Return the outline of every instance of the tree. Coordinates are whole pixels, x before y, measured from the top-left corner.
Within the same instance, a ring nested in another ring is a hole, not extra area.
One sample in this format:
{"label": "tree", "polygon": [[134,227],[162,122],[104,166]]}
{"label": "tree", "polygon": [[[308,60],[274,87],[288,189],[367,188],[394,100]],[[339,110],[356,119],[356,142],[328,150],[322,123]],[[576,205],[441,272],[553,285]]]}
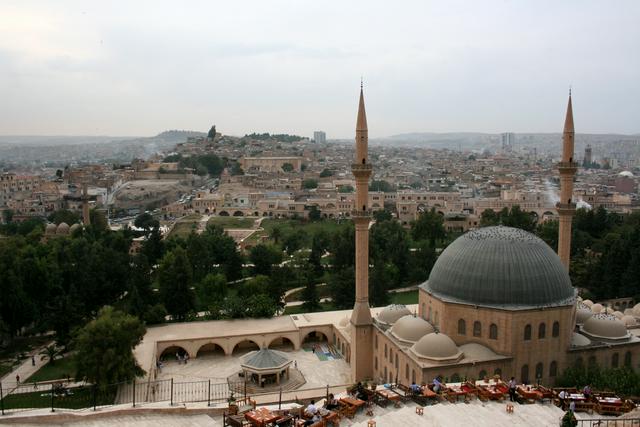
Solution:
{"label": "tree", "polygon": [[262,274],[268,276],[271,274],[274,265],[276,265],[282,262],[282,253],[272,246],[263,244],[258,244],[251,249],[249,257],[254,266],[254,274]]}
{"label": "tree", "polygon": [[392,213],[389,211],[385,209],[381,209],[373,212],[373,217],[376,222],[389,221],[393,219]]}
{"label": "tree", "polygon": [[82,379],[105,388],[108,385],[130,380],[138,376],[144,375],[143,369],[138,365],[132,350],[141,342],[146,330],[142,323],[135,317],[113,309],[107,305],[98,314],[97,318],[91,321],[79,331],[73,342],[76,352],[76,365],[77,369],[76,378]]}
{"label": "tree", "polygon": [[314,189],[318,187],[318,181],[315,179],[305,179],[302,184],[303,189]]}
{"label": "tree", "polygon": [[191,288],[192,284],[192,269],[186,253],[182,247],[177,247],[170,252],[166,254],[160,263],[158,270],[158,281],[161,298],[166,309],[175,319],[183,320],[187,314],[195,309],[195,294]]}
{"label": "tree", "polygon": [[281,167],[282,170],[287,173],[291,172],[295,169],[294,168],[293,164],[289,163],[284,163]]}
{"label": "tree", "polygon": [[435,246],[436,242],[446,237],[446,232],[444,228],[444,221],[443,216],[436,212],[435,207],[430,210],[421,213],[416,221],[411,224],[411,233],[414,240],[428,240],[432,246]]}
{"label": "tree", "polygon": [[494,226],[500,224],[500,218],[498,214],[494,210],[490,209],[485,209],[482,213],[480,217],[480,227]]}
{"label": "tree", "polygon": [[317,311],[320,307],[320,299],[318,295],[316,284],[313,280],[309,280],[303,290],[302,295],[303,307],[306,312],[312,312]]}
{"label": "tree", "polygon": [[58,356],[62,356],[63,353],[61,348],[54,344],[46,346],[43,350],[41,350],[39,354],[41,355],[41,360],[47,360],[50,365],[55,365],[55,360]]}
{"label": "tree", "polygon": [[134,221],[134,225],[139,228],[143,229],[147,232],[154,228],[158,228],[160,225],[159,221],[150,214],[146,212],[137,216]]}
{"label": "tree", "polygon": [[340,186],[338,190],[339,193],[353,193],[354,191],[354,187],[350,185],[342,185],[344,186]]}
{"label": "tree", "polygon": [[389,304],[389,297],[388,290],[394,281],[394,275],[398,275],[395,267],[391,264],[378,264],[371,271],[369,290],[370,301],[373,306],[385,306]]}
{"label": "tree", "polygon": [[390,288],[396,287],[405,280],[408,273],[409,257],[409,240],[406,229],[397,221],[385,221],[381,222],[377,222],[371,227],[370,240],[370,258],[376,267],[388,264],[392,265],[401,274],[385,277],[389,280],[385,285]]}
{"label": "tree", "polygon": [[320,174],[319,173],[320,178],[330,177],[334,175],[333,171],[329,169],[326,168],[322,170]]}
{"label": "tree", "polygon": [[346,267],[336,272],[330,276],[328,283],[329,291],[336,309],[352,309],[355,301],[355,271],[353,267]]}
{"label": "tree", "polygon": [[277,245],[282,237],[282,228],[279,226],[275,226],[271,231],[270,237],[275,242],[273,243]]}
{"label": "tree", "polygon": [[77,213],[66,209],[62,209],[56,211],[49,215],[47,219],[51,222],[57,225],[64,222],[69,225],[80,222],[80,215]]}
{"label": "tree", "polygon": [[313,205],[309,208],[309,212],[308,217],[310,221],[319,221],[321,218],[321,213],[317,206]]}
{"label": "tree", "polygon": [[223,301],[227,293],[227,280],[223,274],[216,274],[210,273],[199,283],[196,289],[199,302],[202,307],[208,307],[219,302]]}
{"label": "tree", "polygon": [[369,191],[387,192],[391,192],[396,191],[396,187],[388,182],[383,180],[372,180],[371,184],[369,186]]}
{"label": "tree", "polygon": [[213,125],[208,132],[207,137],[208,139],[212,140],[215,138],[216,134],[216,127],[217,126]]}
{"label": "tree", "polygon": [[14,211],[10,209],[6,209],[2,211],[2,216],[3,222],[8,223],[12,222],[14,214]]}

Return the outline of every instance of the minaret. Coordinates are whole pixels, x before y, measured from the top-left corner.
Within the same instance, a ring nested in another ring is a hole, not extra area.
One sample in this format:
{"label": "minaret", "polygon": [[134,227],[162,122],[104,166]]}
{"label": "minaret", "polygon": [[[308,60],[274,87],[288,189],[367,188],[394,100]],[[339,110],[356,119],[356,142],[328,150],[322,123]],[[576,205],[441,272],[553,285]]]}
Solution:
{"label": "minaret", "polygon": [[82,209],[83,223],[85,227],[89,225],[90,225],[90,219],[89,202],[88,187],[87,182],[83,183],[82,204]]}
{"label": "minaret", "polygon": [[575,137],[573,118],[571,92],[570,90],[563,134],[563,141],[562,160],[558,163],[558,167],[560,178],[560,200],[556,205],[559,216],[559,229],[558,254],[566,269],[569,270],[570,262],[571,239],[572,229],[572,219],[575,213],[576,205],[572,200],[573,192],[573,179],[578,166],[574,159],[574,135]]}
{"label": "minaret", "polygon": [[368,160],[368,132],[362,85],[361,86],[356,128],[356,148],[355,161],[352,165],[352,172],[356,181],[356,202],[352,217],[355,224],[356,253],[355,257],[355,280],[356,292],[355,303],[351,318],[351,356],[350,360],[353,380],[358,381],[373,377],[373,333],[372,320],[368,298],[369,239],[368,230],[371,214],[368,204],[368,188],[372,167]]}

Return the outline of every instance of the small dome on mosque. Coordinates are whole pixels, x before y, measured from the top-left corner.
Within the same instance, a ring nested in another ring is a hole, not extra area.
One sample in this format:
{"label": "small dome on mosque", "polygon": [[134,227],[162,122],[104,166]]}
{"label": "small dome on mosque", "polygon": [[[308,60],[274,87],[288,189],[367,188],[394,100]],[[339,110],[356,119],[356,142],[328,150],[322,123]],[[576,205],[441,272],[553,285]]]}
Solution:
{"label": "small dome on mosque", "polygon": [[615,311],[611,314],[615,317],[619,319],[623,319],[621,318],[625,315],[621,312],[619,311]]}
{"label": "small dome on mosque", "polygon": [[624,323],[613,316],[600,313],[599,314],[595,314],[585,322],[581,329],[586,334],[594,338],[617,340],[627,338],[630,336]]}
{"label": "small dome on mosque", "polygon": [[523,230],[504,226],[493,226],[470,231],[458,238],[443,251],[435,263],[427,281],[420,286],[430,294],[444,301],[505,309],[519,309],[531,307],[547,307],[569,305],[575,302],[575,292],[567,272],[556,252],[537,236]]}
{"label": "small dome on mosque", "polygon": [[631,178],[635,175],[630,171],[623,171],[619,173],[618,176],[624,177],[628,177]]}
{"label": "small dome on mosque", "polygon": [[588,306],[583,303],[578,303],[577,305],[576,316],[576,324],[581,325],[593,315],[593,313]]}
{"label": "small dome on mosque", "polygon": [[348,326],[349,324],[349,318],[347,317],[345,317],[341,319],[338,324],[339,327],[344,328]]}
{"label": "small dome on mosque", "polygon": [[45,234],[55,234],[57,229],[56,225],[52,223],[48,223],[50,224],[47,224],[45,230]]}
{"label": "small dome on mosque", "polygon": [[591,305],[591,311],[596,314],[599,313],[603,312],[604,307],[600,304],[598,303]]}
{"label": "small dome on mosque", "polygon": [[414,343],[422,337],[435,331],[434,327],[428,322],[422,318],[410,314],[404,316],[395,322],[395,323],[389,332],[392,336],[401,341],[407,343]]}
{"label": "small dome on mosque", "polygon": [[634,315],[640,317],[640,303],[639,303],[635,305],[632,310],[633,310]]}
{"label": "small dome on mosque", "polygon": [[591,344],[591,342],[588,338],[581,334],[573,332],[571,340],[571,345],[575,347],[577,347],[586,346]]}
{"label": "small dome on mosque", "polygon": [[71,226],[69,229],[69,233],[72,234],[77,230],[81,229],[81,225],[78,223],[76,223],[72,225]]}
{"label": "small dome on mosque", "polygon": [[378,322],[388,325],[393,325],[396,321],[404,316],[411,315],[410,311],[405,305],[401,304],[392,304],[387,306],[378,314],[377,318]]}
{"label": "small dome on mosque", "polygon": [[64,222],[61,222],[57,227],[56,234],[62,234],[60,235],[68,234],[69,232],[69,228],[70,228],[68,224]]}
{"label": "small dome on mosque", "polygon": [[594,303],[591,300],[587,299],[588,300],[583,300],[582,302],[589,307],[593,306]]}
{"label": "small dome on mosque", "polygon": [[619,319],[621,320],[621,321],[626,327],[635,326],[637,325],[637,322],[634,316],[626,315]]}
{"label": "small dome on mosque", "polygon": [[451,338],[444,334],[440,333],[431,333],[424,336],[411,347],[411,351],[418,357],[435,361],[441,361],[456,360],[462,357],[462,353]]}

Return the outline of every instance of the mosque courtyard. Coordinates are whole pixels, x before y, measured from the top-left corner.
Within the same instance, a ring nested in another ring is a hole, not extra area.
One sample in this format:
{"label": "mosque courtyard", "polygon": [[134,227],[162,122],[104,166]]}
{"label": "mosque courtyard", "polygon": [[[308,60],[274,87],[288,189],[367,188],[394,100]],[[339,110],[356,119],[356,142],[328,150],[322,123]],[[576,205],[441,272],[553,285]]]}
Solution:
{"label": "mosque courtyard", "polygon": [[[158,375],[159,380],[172,378],[176,382],[203,381],[211,380],[212,383],[226,383],[228,378],[237,374],[241,369],[241,364],[249,351],[237,352],[230,356],[226,356],[221,353],[213,353],[202,355],[190,360],[186,363],[179,363],[177,359],[172,357],[166,358]],[[284,351],[285,355],[292,361],[292,369],[295,365],[304,378],[305,382],[298,389],[302,390],[307,389],[324,387],[328,385],[345,385],[351,383],[351,375],[349,366],[344,359],[328,358],[323,354],[317,354],[311,350],[311,346],[306,346],[299,350]]]}

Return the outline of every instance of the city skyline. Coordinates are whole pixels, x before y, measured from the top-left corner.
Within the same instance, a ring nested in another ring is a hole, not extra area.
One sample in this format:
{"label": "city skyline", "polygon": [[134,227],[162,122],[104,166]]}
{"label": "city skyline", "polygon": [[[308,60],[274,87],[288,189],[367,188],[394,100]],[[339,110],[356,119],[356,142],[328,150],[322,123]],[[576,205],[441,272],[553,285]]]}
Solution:
{"label": "city skyline", "polygon": [[493,2],[482,6],[461,2],[447,4],[407,2],[390,12],[384,3],[302,5],[290,2],[208,5],[204,3],[182,10],[166,3],[127,4],[116,2],[107,4],[11,2],[0,5],[0,70],[4,77],[0,83],[0,135],[151,135],[166,129],[205,130],[212,122],[225,134],[240,135],[257,131],[294,133],[309,136],[321,128],[331,138],[351,138],[353,99],[363,75],[368,96],[372,138],[412,132],[560,132],[563,100],[573,85],[582,133],[637,133],[639,82],[633,77],[640,60],[631,53],[640,38],[640,30],[634,25],[640,6],[632,1],[615,3],[580,2],[520,4]]}

